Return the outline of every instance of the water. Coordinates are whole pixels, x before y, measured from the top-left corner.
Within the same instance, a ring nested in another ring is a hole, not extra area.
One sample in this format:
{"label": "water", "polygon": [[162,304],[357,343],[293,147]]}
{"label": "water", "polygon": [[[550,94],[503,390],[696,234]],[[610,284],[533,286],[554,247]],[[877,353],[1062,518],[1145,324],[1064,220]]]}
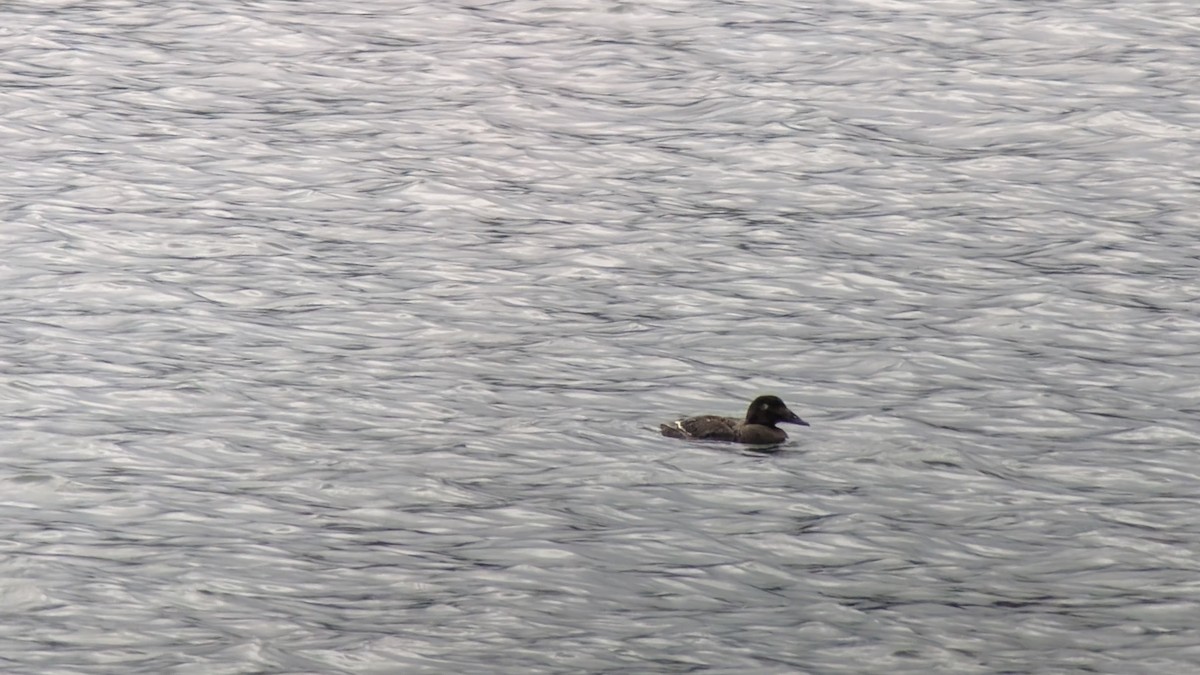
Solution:
{"label": "water", "polygon": [[[0,668],[7,673],[998,673],[1188,673],[1200,668],[1200,528],[1196,527],[1200,319],[1196,245],[1200,21],[1186,2],[1141,2],[569,3],[221,2],[7,3],[3,25],[0,374],[1,601]],[[777,393],[813,425],[771,454],[661,439],[656,424],[684,413],[737,413],[764,392]]]}

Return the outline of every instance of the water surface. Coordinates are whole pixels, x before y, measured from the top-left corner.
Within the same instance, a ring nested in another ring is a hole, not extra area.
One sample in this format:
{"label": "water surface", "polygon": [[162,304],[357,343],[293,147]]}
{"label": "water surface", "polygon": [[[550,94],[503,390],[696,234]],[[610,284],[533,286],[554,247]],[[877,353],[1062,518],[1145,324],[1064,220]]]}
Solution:
{"label": "water surface", "polygon": [[[837,6],[712,1],[628,3],[219,2],[211,3],[11,3],[4,8],[0,302],[0,515],[4,523],[0,663],[5,673],[577,673],[582,672],[923,673],[1192,673],[1200,666],[1200,528],[1196,527],[1200,319],[1196,245],[1200,19],[1177,2],[849,2]],[[776,393],[812,424],[770,455],[659,438],[656,424],[684,413],[739,413],[757,393]]]}

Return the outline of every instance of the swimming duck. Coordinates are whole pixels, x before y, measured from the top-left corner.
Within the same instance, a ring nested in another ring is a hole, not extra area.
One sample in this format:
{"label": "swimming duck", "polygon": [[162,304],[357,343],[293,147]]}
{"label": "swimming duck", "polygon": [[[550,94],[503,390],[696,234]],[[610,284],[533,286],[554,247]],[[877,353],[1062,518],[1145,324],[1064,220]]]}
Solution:
{"label": "swimming duck", "polygon": [[770,444],[781,443],[787,439],[787,434],[775,424],[783,422],[805,426],[810,425],[793,413],[779,397],[770,395],[756,397],[751,403],[744,419],[711,415],[691,417],[660,425],[663,436],[691,440],[724,441],[752,444]]}

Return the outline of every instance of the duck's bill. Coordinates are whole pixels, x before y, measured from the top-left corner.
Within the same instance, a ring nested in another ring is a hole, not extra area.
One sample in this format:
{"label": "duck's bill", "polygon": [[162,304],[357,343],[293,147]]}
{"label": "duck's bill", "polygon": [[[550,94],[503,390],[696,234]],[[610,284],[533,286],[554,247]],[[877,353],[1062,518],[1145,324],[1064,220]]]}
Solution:
{"label": "duck's bill", "polygon": [[794,424],[804,426],[811,426],[810,424],[802,419],[794,413],[790,413],[790,417],[782,421]]}

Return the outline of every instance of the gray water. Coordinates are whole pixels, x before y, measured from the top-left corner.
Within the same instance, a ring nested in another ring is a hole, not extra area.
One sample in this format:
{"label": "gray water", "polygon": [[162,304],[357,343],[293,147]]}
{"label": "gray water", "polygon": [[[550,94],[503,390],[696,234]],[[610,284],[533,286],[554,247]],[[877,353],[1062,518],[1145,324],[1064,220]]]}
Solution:
{"label": "gray water", "polygon": [[[0,252],[0,523],[0,673],[1183,673],[1200,670],[1200,244],[1200,17],[1191,3],[1149,0],[766,3],[684,0],[642,2],[112,2],[7,2],[0,11]],[[758,393],[777,393],[812,424],[771,453],[663,439],[656,424],[686,413],[740,413]]]}

